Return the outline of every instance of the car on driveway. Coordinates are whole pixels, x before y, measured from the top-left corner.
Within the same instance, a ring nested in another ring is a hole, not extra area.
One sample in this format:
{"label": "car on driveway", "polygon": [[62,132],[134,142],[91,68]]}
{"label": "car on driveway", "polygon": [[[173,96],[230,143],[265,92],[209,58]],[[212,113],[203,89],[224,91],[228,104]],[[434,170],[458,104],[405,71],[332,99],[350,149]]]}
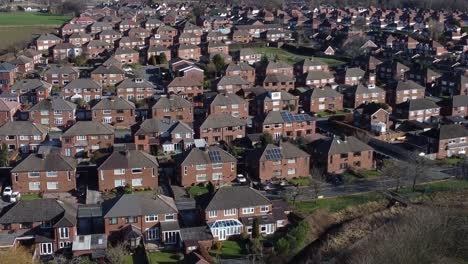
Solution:
{"label": "car on driveway", "polygon": [[11,186],[7,186],[7,188],[6,186],[3,192],[3,196],[11,196],[13,192]]}
{"label": "car on driveway", "polygon": [[10,202],[13,203],[18,202],[21,198],[21,194],[18,192],[13,192],[10,197]]}
{"label": "car on driveway", "polygon": [[236,179],[238,183],[244,184],[247,183],[247,179],[245,178],[243,174],[238,174]]}

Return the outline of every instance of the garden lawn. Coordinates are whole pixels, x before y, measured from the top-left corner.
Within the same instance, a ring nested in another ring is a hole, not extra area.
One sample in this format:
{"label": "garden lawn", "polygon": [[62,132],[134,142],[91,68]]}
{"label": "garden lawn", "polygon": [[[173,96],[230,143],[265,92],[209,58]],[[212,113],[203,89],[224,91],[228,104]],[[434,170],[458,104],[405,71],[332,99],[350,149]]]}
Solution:
{"label": "garden lawn", "polygon": [[289,180],[290,183],[294,185],[303,186],[308,186],[312,184],[310,183],[312,183],[310,178],[306,177],[300,177],[302,178],[298,178]]}
{"label": "garden lawn", "polygon": [[371,178],[376,178],[381,176],[381,175],[380,171],[373,169],[369,169],[371,170],[363,170],[359,171],[359,174],[363,176],[363,177],[368,179]]}
{"label": "garden lawn", "polygon": [[[225,259],[242,257],[244,255],[243,252],[243,248],[242,248],[244,244],[240,241],[235,241],[227,240],[222,242],[222,247],[219,253],[220,258]],[[210,254],[215,257],[218,253],[218,251],[214,248],[210,250]]]}
{"label": "garden lawn", "polygon": [[148,259],[150,264],[163,263],[176,263],[178,262],[178,258],[176,254],[165,252],[151,252],[153,253],[148,253]]}
{"label": "garden lawn", "polygon": [[192,196],[197,196],[202,195],[208,193],[208,188],[203,186],[191,186],[193,187],[189,187],[187,191]]}
{"label": "garden lawn", "polygon": [[21,194],[21,200],[31,200],[40,199],[41,197],[40,198],[39,194]]}
{"label": "garden lawn", "polygon": [[9,13],[0,13],[0,26],[20,26],[31,25],[38,26],[42,25],[51,26],[60,26],[72,18],[70,17],[72,16],[52,15],[43,13],[35,12],[13,12]]}
{"label": "garden lawn", "polygon": [[[260,47],[258,48],[253,48],[253,50],[255,50],[263,54],[269,58],[270,59],[276,58],[275,57],[275,56],[281,61],[283,61],[289,64],[293,64],[307,58],[312,58],[312,56],[306,56],[298,54],[295,54],[288,51],[280,48],[268,47]],[[314,57],[314,58],[322,61],[326,63],[330,66],[336,66],[344,64],[344,62],[330,58]]]}

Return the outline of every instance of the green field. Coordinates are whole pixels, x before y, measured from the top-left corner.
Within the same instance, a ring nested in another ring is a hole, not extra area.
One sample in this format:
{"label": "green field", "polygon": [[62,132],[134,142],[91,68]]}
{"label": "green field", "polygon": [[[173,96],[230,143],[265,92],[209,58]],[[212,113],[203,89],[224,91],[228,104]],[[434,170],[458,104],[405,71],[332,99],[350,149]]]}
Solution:
{"label": "green field", "polygon": [[[258,48],[253,48],[253,50],[255,50],[263,54],[269,58],[269,59],[273,59],[276,57],[281,61],[283,61],[289,64],[293,64],[307,58],[312,58],[312,56],[308,56],[297,54],[292,53],[286,50],[280,48],[268,47],[262,47]],[[317,59],[323,62],[328,64],[330,66],[338,66],[344,64],[345,62],[329,58],[318,57],[314,57]]]}
{"label": "green field", "polygon": [[0,26],[29,26],[27,25],[35,26],[39,26],[43,25],[48,26],[60,26],[71,18],[70,16],[52,15],[42,13],[32,12],[13,12],[11,13],[0,13]]}
{"label": "green field", "polygon": [[35,36],[45,33],[52,33],[56,31],[55,28],[60,26],[71,18],[70,16],[66,16],[50,15],[41,13],[27,12],[14,12],[12,13],[0,13],[0,34],[1,38],[0,45],[0,52],[5,50],[10,51],[14,47],[18,49],[26,47],[28,43],[30,43]]}

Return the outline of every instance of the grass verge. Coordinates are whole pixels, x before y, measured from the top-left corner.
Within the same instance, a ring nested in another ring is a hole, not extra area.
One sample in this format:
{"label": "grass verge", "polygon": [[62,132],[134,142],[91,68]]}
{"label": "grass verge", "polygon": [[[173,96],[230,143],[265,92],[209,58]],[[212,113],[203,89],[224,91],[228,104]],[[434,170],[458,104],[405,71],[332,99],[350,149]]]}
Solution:
{"label": "grass verge", "polygon": [[[258,48],[253,48],[253,50],[255,50],[263,54],[269,58],[270,59],[272,59],[276,57],[281,61],[283,61],[289,64],[293,64],[307,58],[312,58],[312,56],[307,56],[296,54],[290,52],[280,48],[268,47],[260,47]],[[336,66],[344,64],[344,62],[342,61],[337,60],[329,58],[314,57],[314,58],[326,63],[330,66]]]}

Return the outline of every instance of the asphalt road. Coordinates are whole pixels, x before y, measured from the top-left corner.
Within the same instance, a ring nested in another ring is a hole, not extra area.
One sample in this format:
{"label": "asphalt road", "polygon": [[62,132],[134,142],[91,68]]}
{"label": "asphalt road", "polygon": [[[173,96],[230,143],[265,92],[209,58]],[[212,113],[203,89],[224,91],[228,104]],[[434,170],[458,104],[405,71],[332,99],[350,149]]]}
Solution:
{"label": "asphalt road", "polygon": [[[370,180],[363,179],[361,180],[357,180],[352,183],[343,184],[338,186],[325,182],[321,182],[319,194],[327,198],[360,193],[382,190],[396,187],[396,180],[389,178],[380,178],[382,179]],[[450,175],[457,170],[455,169],[451,169],[431,168],[425,177],[417,180],[417,184],[443,180],[454,178],[456,174]],[[301,201],[313,200],[315,196],[315,191],[313,187],[309,186],[300,188],[300,193],[295,199]],[[412,179],[402,179],[401,186],[412,186]]]}

